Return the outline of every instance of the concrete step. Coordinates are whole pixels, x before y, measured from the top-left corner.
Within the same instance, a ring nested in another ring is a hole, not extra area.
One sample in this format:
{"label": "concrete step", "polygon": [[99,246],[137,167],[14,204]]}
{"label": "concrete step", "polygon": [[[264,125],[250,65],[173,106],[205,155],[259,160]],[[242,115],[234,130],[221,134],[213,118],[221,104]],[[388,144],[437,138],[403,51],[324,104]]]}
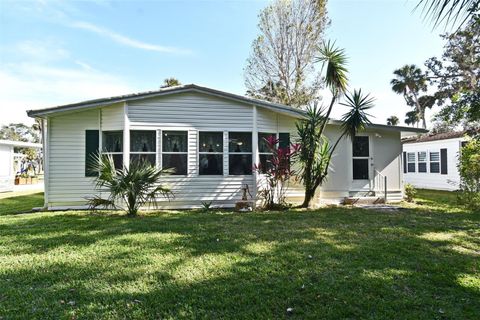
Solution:
{"label": "concrete step", "polygon": [[344,200],[344,204],[350,205],[357,204],[377,204],[384,203],[384,199],[383,197],[373,196],[365,196],[363,197],[345,197]]}

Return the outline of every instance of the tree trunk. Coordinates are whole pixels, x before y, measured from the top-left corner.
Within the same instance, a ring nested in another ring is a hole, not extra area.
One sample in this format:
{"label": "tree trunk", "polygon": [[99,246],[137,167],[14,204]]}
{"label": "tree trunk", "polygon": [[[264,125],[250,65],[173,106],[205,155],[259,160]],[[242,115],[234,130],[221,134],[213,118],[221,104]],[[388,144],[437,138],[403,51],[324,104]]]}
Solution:
{"label": "tree trunk", "polygon": [[315,192],[311,190],[307,190],[306,188],[305,193],[304,201],[300,207],[301,208],[308,208],[310,207],[310,203],[314,196]]}

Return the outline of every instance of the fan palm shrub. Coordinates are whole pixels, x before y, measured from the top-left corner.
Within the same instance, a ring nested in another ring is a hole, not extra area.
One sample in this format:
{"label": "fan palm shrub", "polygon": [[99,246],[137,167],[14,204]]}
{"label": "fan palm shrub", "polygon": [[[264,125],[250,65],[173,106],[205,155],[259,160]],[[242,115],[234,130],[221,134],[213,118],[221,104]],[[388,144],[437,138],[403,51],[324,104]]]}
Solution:
{"label": "fan palm shrub", "polygon": [[97,195],[88,199],[88,203],[91,209],[95,209],[99,207],[110,208],[125,210],[129,216],[133,216],[137,215],[139,208],[146,204],[151,204],[156,205],[156,198],[163,197],[170,199],[173,194],[169,188],[162,184],[162,177],[167,174],[171,173],[171,170],[159,169],[144,161],[132,161],[129,167],[124,167],[116,170],[112,155],[95,155],[90,164],[92,171],[98,173],[95,179],[95,183],[96,189],[102,192],[108,193],[108,197],[104,197]]}

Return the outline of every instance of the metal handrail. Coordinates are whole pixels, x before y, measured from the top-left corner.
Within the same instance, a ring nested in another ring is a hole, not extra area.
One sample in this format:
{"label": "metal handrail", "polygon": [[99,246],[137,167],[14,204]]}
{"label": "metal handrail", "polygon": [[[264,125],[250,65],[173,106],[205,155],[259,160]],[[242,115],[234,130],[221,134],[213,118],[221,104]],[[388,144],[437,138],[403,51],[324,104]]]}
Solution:
{"label": "metal handrail", "polygon": [[374,188],[375,192],[383,192],[384,194],[384,201],[386,204],[387,200],[387,191],[388,193],[387,186],[387,176],[385,176],[375,169],[374,172]]}

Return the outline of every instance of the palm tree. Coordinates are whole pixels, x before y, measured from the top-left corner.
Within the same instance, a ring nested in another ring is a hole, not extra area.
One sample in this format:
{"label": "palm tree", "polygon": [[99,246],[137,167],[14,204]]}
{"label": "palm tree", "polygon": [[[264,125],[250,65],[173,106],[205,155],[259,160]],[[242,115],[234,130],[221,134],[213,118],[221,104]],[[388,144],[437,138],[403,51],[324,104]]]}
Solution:
{"label": "palm tree", "polygon": [[387,119],[387,125],[395,126],[398,125],[399,121],[399,118],[396,116],[392,116],[388,118]]}
{"label": "palm tree", "polygon": [[348,84],[346,64],[346,56],[343,50],[334,47],[334,43],[326,42],[319,51],[321,55],[316,60],[323,63],[322,69],[326,70],[324,81],[332,94],[332,98],[327,109],[319,108],[316,103],[306,109],[306,118],[296,123],[298,139],[300,149],[295,156],[295,160],[300,164],[299,177],[305,188],[305,196],[301,207],[309,207],[317,188],[325,182],[332,157],[337,146],[342,139],[348,137],[352,138],[359,131],[364,129],[370,122],[368,118],[370,115],[365,112],[373,106],[373,99],[362,94],[361,90],[355,90],[353,94],[346,94],[346,102],[340,104],[350,107],[350,111],[342,116],[342,133],[332,146],[323,133],[330,119],[330,115],[334,104],[346,93]]}
{"label": "palm tree", "polygon": [[415,107],[415,110],[423,122],[423,128],[426,128],[425,111],[421,104],[419,102],[419,92],[427,90],[427,79],[425,75],[420,68],[412,64],[413,65],[406,65],[401,68],[394,71],[395,78],[391,80],[392,90],[398,94],[402,94],[407,104],[407,105]]}
{"label": "palm tree", "polygon": [[91,209],[95,209],[99,207],[122,209],[126,211],[129,216],[135,216],[140,208],[145,204],[152,204],[156,205],[156,200],[160,195],[169,199],[172,194],[169,188],[168,188],[161,183],[164,175],[170,173],[171,170],[158,169],[144,161],[135,161],[131,162],[128,168],[116,169],[113,159],[111,155],[97,155],[92,158],[90,166],[98,175],[95,179],[96,190],[107,190],[109,194],[108,198],[103,198],[100,196],[95,196],[89,199],[88,202]]}
{"label": "palm tree", "polygon": [[480,0],[420,0],[415,9],[422,7],[422,13],[425,18],[430,17],[435,27],[445,21],[445,25],[454,24],[458,21],[458,19],[463,17],[463,19],[460,23],[460,27],[462,25],[476,13],[480,10]]}
{"label": "palm tree", "polygon": [[418,115],[415,111],[410,111],[406,113],[406,117],[404,121],[406,123],[404,124],[415,126],[413,125],[418,124],[419,120]]}
{"label": "palm tree", "polygon": [[159,88],[166,88],[170,87],[177,86],[181,85],[180,81],[177,79],[173,77],[169,77],[171,78],[167,78],[164,80],[164,84]]}

